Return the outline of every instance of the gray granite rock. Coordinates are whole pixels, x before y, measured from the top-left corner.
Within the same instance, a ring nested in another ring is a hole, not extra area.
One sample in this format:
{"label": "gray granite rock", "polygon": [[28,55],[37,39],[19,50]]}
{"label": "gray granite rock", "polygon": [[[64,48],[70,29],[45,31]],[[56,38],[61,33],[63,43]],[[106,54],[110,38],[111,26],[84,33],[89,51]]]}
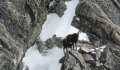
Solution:
{"label": "gray granite rock", "polygon": [[119,70],[119,66],[118,66],[120,61],[119,58],[120,48],[119,50],[120,44],[120,31],[119,20],[120,22],[119,17],[120,15],[117,14],[120,14],[119,1],[120,0],[104,0],[106,1],[102,0],[80,0],[80,2],[77,7],[76,10],[76,17],[80,19],[79,20],[73,19],[72,25],[81,30],[84,32],[86,32],[89,38],[90,38],[90,42],[96,47],[103,46],[101,45],[106,45],[107,48],[104,49],[104,52],[98,53],[95,54],[97,55],[94,55],[90,53],[87,53],[93,56],[92,57],[96,60],[95,65],[96,66],[91,66],[91,70]]}
{"label": "gray granite rock", "polygon": [[45,5],[45,3],[41,0],[36,1],[36,0],[5,0],[1,0],[0,3],[0,47],[0,59],[1,57],[0,64],[0,70],[22,70],[21,65],[22,67],[22,65],[21,61],[24,55],[26,50],[31,46],[33,45],[41,30],[42,25],[44,22],[46,18],[47,12]]}
{"label": "gray granite rock", "polygon": [[56,13],[61,17],[64,13],[64,12],[66,9],[65,0],[51,0],[53,1],[49,2],[48,12],[51,13]]}

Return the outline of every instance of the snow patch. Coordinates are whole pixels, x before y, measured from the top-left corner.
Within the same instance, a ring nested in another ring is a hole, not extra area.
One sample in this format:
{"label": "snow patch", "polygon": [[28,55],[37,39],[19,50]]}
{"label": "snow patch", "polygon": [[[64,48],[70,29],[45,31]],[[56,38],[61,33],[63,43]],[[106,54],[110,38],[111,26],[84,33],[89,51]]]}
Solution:
{"label": "snow patch", "polygon": [[82,32],[81,32],[79,36],[79,40],[88,41],[89,43],[89,39],[86,33]]}
{"label": "snow patch", "polygon": [[103,52],[106,47],[106,45],[103,46],[98,48],[92,49],[89,50],[93,53],[96,53],[96,49],[98,53],[99,52]]}
{"label": "snow patch", "polygon": [[91,53],[92,52],[96,49],[90,49]]}
{"label": "snow patch", "polygon": [[29,70],[60,70],[61,64],[59,62],[60,59],[64,56],[63,49],[61,49],[57,47],[55,47],[47,51],[48,52],[47,55],[43,55],[38,51],[36,43],[35,45],[29,48],[26,53],[25,56],[22,61],[24,63],[24,67],[23,70],[25,70],[25,67],[28,66]]}
{"label": "snow patch", "polygon": [[57,29],[59,26],[58,22],[60,21],[60,17],[55,13],[49,13],[51,14],[47,15],[47,18],[45,22],[42,27],[42,30],[40,36],[39,36],[42,41],[46,41],[49,37],[50,38],[54,35],[57,30]]}
{"label": "snow patch", "polygon": [[80,47],[77,47],[77,51],[79,51]]}
{"label": "snow patch", "polygon": [[[56,37],[63,37],[64,38],[66,36],[70,33],[74,33],[78,30],[76,29],[71,26],[71,21],[72,23],[73,18],[75,15],[75,9],[77,5],[79,2],[79,0],[71,0],[73,1],[69,1],[65,2],[65,3],[67,7],[66,11],[65,11],[63,16],[60,18],[57,14],[53,13],[49,13],[51,14],[47,15],[47,18],[45,22],[42,27],[42,30],[40,36],[39,36],[42,41],[45,41],[50,38],[55,34],[58,36]],[[54,2],[55,1],[51,2],[50,6],[54,3]]]}
{"label": "snow patch", "polygon": [[76,28],[72,26],[69,27],[71,28],[67,31],[69,31],[67,35],[70,34],[77,33],[79,30]]}
{"label": "snow patch", "polygon": [[79,0],[71,0],[73,1],[65,2],[65,3],[67,7],[66,11],[65,11],[63,16],[61,18],[60,23],[59,21],[60,26],[56,33],[55,34],[59,37],[64,37],[68,35],[70,31],[71,25],[71,21],[72,23],[73,18],[75,15],[75,11],[76,7],[79,2]]}

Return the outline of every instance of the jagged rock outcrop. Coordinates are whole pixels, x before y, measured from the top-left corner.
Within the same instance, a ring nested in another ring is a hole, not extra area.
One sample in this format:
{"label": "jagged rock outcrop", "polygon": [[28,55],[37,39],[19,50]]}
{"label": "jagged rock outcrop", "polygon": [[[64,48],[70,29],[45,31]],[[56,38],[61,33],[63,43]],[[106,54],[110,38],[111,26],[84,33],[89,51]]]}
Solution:
{"label": "jagged rock outcrop", "polygon": [[0,70],[16,70],[20,69],[19,66],[21,67],[21,65],[19,65],[21,60],[24,55],[24,54],[28,47],[31,47],[29,46],[33,45],[41,30],[42,25],[44,22],[46,18],[47,12],[45,3],[41,0],[35,1],[37,0],[1,0],[0,3]]}
{"label": "jagged rock outcrop", "polygon": [[49,1],[49,0],[45,2],[47,2],[49,6],[48,7],[48,12],[51,13],[55,13],[59,15],[60,17],[64,14],[65,8],[66,10],[65,0],[53,0]]}
{"label": "jagged rock outcrop", "polygon": [[[65,64],[67,63],[67,65],[73,65],[70,70],[78,70],[73,68],[76,67],[74,64],[70,64],[70,61],[68,62],[64,62],[74,57],[74,58],[76,62],[76,59],[78,63],[80,63],[84,64],[84,66],[83,68],[80,64],[78,68],[80,68],[79,70],[118,70],[120,69],[119,65],[120,65],[119,53],[120,49],[120,28],[119,24],[120,20],[119,21],[120,15],[120,7],[119,9],[120,1],[118,0],[80,0],[80,2],[77,7],[76,10],[76,15],[73,20],[72,25],[84,32],[86,32],[89,37],[90,41],[90,43],[84,43],[86,42],[79,43],[78,47],[84,47],[86,48],[81,48],[78,53],[78,51],[72,52],[72,50],[69,50],[70,53],[66,53],[66,55],[68,55],[72,56],[67,59],[62,59],[63,63],[63,66],[61,67],[65,68],[62,70],[67,70],[70,68]],[[105,45],[106,45],[106,47],[103,52],[98,50],[98,46],[99,47]],[[95,52],[89,52],[91,48],[89,46],[93,45],[91,46],[93,46],[92,48],[94,49],[96,48]],[[84,60],[79,62],[79,60],[75,58],[79,58],[78,57],[85,59]],[[74,54],[78,54],[77,56],[72,55]],[[77,62],[76,65],[78,65]],[[88,48],[85,47],[87,46]],[[83,56],[78,56],[81,55]],[[72,59],[71,61],[73,61]]]}
{"label": "jagged rock outcrop", "polygon": [[[93,34],[98,36],[99,37],[103,39],[104,37],[104,39],[113,40],[113,42],[116,42],[114,43],[119,44],[120,42],[120,38],[119,40],[120,34],[120,29],[118,25],[114,24],[115,23],[108,18],[108,17],[97,4],[98,3],[96,3],[89,1],[85,1],[84,3],[84,1],[78,5],[76,9],[78,10],[76,10],[76,14],[80,19],[84,19],[82,20],[81,20],[79,24],[82,25],[83,25],[82,30],[85,29],[84,31],[93,33]],[[86,28],[83,27],[87,26],[86,27]]]}
{"label": "jagged rock outcrop", "polygon": [[[60,60],[60,64],[61,62],[63,64],[61,68],[61,70],[102,70],[100,69],[105,67],[104,66],[100,64],[103,62],[100,61],[101,55],[98,55],[98,53],[104,53],[102,52],[98,51],[100,52],[95,51],[95,53],[94,53],[90,50],[95,47],[95,46],[88,42],[79,42],[79,44],[77,46],[81,48],[77,51],[78,50],[68,49],[68,50],[65,54],[65,56]],[[104,70],[106,69],[101,69]],[[84,48],[85,47],[87,48]]]}
{"label": "jagged rock outcrop", "polygon": [[[23,49],[19,48],[23,46],[21,45],[19,45],[18,42],[14,41],[10,36],[10,35],[7,30],[5,26],[3,25],[4,21],[3,23],[1,19],[0,21],[0,69],[3,70],[11,69],[12,68],[14,70],[15,70],[17,69],[13,66],[17,66],[20,60],[18,59],[22,56],[19,54],[23,54],[19,51],[23,51]],[[18,49],[20,50],[15,50]],[[17,46],[18,45],[20,46]]]}
{"label": "jagged rock outcrop", "polygon": [[38,38],[36,43],[38,47],[38,50],[42,53],[45,51],[43,50],[48,50],[54,48],[52,47],[57,47],[62,48],[63,46],[62,42],[62,38],[60,37],[56,37],[56,35],[52,35],[54,36],[51,38],[50,38],[44,42],[43,42]]}
{"label": "jagged rock outcrop", "polygon": [[[53,11],[53,13],[57,13],[60,16],[62,16],[65,9],[66,9],[65,6],[64,0],[60,1],[62,0],[1,0],[0,3],[0,60],[0,70],[22,70],[23,63],[21,61],[24,56],[25,53],[27,49],[35,43],[39,35],[42,28],[42,26],[46,19],[47,14],[51,13]],[[55,3],[51,4],[49,8],[48,9],[49,4],[53,1],[55,1]],[[55,8],[54,11],[51,8]],[[42,48],[41,51],[43,50]]]}

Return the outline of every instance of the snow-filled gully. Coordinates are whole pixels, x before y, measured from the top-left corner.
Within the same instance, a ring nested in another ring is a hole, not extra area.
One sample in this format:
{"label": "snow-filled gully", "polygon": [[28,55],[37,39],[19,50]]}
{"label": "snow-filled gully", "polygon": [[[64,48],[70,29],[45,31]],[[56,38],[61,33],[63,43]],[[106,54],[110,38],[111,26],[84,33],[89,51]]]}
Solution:
{"label": "snow-filled gully", "polygon": [[[42,41],[46,41],[47,39],[52,37],[55,33],[57,36],[58,37],[65,37],[66,35],[78,32],[78,29],[77,29],[72,26],[71,25],[72,20],[75,15],[75,9],[77,5],[79,2],[79,0],[73,0],[71,1],[65,2],[65,3],[67,7],[66,11],[65,11],[63,16],[61,18],[55,13],[51,13],[47,15],[47,18],[43,26],[42,25],[42,30],[40,35],[39,36]],[[28,66],[29,70],[60,70],[61,66],[61,64],[59,62],[60,59],[64,56],[63,49],[61,49],[57,47],[55,47],[49,50],[48,51],[47,55],[43,55],[38,51],[37,46],[36,44],[34,45],[28,49],[26,53],[25,52],[25,56],[22,61],[24,63],[24,67],[23,70],[25,70],[26,66],[27,68]],[[87,37],[86,33],[81,32],[79,36],[80,36],[79,39],[80,40],[84,40],[89,41],[88,37]]]}

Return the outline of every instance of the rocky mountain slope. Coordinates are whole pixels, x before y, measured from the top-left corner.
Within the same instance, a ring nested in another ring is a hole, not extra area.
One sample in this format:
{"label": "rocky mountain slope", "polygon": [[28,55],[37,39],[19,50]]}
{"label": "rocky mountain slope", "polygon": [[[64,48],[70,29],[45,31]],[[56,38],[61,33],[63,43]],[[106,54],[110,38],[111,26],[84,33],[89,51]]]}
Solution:
{"label": "rocky mountain slope", "polygon": [[[120,70],[120,0],[79,0],[79,3],[76,8],[76,15],[72,21],[72,25],[82,31],[87,33],[88,37],[89,35],[90,42],[79,41],[77,45],[78,47],[82,47],[78,51],[69,49],[65,54],[65,58],[64,56],[60,61],[62,64],[61,70]],[[37,38],[41,31],[43,23],[45,22],[47,14],[50,13],[57,13],[60,17],[65,13],[63,13],[66,8],[64,0],[55,0],[55,1],[51,6],[50,3],[54,0],[1,0],[0,3],[0,70],[22,70],[23,65],[21,61],[24,56],[26,50],[36,42],[41,53],[43,48],[41,41],[37,39]],[[59,47],[61,47],[61,39],[55,37],[46,41],[46,45],[50,44],[49,45],[48,49],[55,45]],[[102,52],[95,48],[98,48],[102,46],[106,46],[103,52]],[[94,48],[96,53],[91,53],[93,52],[89,49],[93,49]],[[75,19],[79,17],[79,20]],[[65,0],[68,1],[70,0]]]}
{"label": "rocky mountain slope", "polygon": [[30,47],[35,41],[35,40],[39,34],[41,30],[41,27],[45,20],[47,14],[47,10],[43,1],[41,0],[37,1],[33,0],[1,0],[0,3],[0,47],[0,70],[18,70],[19,63],[24,55],[24,54],[28,47]]}

